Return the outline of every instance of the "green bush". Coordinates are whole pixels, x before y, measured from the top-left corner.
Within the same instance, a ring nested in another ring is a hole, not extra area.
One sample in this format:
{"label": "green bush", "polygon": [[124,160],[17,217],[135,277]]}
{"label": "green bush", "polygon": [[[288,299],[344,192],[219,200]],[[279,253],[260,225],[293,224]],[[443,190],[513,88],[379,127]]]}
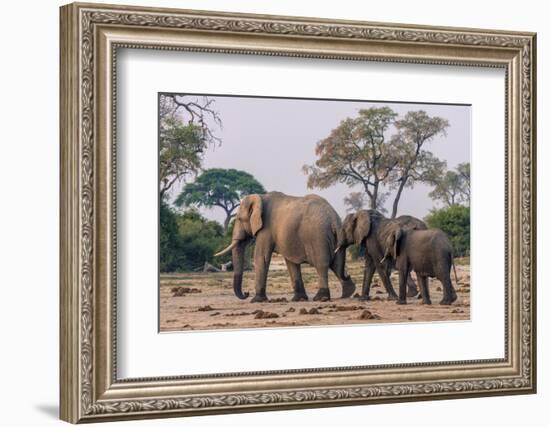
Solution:
{"label": "green bush", "polygon": [[424,219],[427,225],[431,228],[438,228],[445,232],[449,237],[453,246],[454,256],[469,256],[470,252],[470,208],[460,205],[455,205],[439,209],[433,209]]}
{"label": "green bush", "polygon": [[[222,247],[224,237],[223,228],[218,222],[208,220],[202,216],[196,210],[191,210],[177,215],[176,220],[178,227],[178,235],[182,246],[181,250],[185,256],[181,269],[186,270],[194,270],[203,267],[205,262],[214,263],[213,254]],[[219,259],[214,262],[219,262]]]}
{"label": "green bush", "polygon": [[[160,212],[160,243],[159,266],[161,272],[190,271],[199,269],[207,262],[214,263],[213,254],[223,246],[224,238],[222,226],[215,221],[208,220],[195,210],[191,210],[181,214],[174,212],[166,203],[161,203]],[[214,262],[219,263],[219,259]]]}
{"label": "green bush", "polygon": [[174,272],[183,262],[183,255],[181,245],[181,241],[178,235],[178,227],[176,219],[176,215],[165,203],[161,203],[160,210],[159,244],[159,270],[162,272]]}

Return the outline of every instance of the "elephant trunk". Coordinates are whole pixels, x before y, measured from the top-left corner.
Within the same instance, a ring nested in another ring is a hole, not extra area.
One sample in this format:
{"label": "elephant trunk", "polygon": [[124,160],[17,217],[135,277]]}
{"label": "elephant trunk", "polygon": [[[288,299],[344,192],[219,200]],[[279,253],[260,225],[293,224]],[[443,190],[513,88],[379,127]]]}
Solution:
{"label": "elephant trunk", "polygon": [[335,231],[336,235],[336,249],[334,250],[334,254],[336,254],[340,251],[344,250],[348,247],[348,243],[347,243],[345,238],[345,234],[342,229],[341,226],[337,226]]}
{"label": "elephant trunk", "polygon": [[245,299],[249,297],[249,292],[242,293],[242,285],[244,265],[246,242],[240,241],[232,249],[232,259],[234,271],[233,282],[233,287],[235,295],[240,299]]}
{"label": "elephant trunk", "polygon": [[356,287],[348,273],[347,273],[345,264],[346,262],[346,245],[342,244],[337,246],[337,250],[335,252],[333,263],[333,267],[336,274],[341,280],[342,286],[342,298],[347,298],[353,295],[355,291]]}
{"label": "elephant trunk", "polygon": [[335,257],[334,262],[334,267],[336,272],[338,276],[344,278],[344,279],[349,281],[350,277],[347,273],[345,266],[345,261],[346,253],[345,248],[339,250]]}

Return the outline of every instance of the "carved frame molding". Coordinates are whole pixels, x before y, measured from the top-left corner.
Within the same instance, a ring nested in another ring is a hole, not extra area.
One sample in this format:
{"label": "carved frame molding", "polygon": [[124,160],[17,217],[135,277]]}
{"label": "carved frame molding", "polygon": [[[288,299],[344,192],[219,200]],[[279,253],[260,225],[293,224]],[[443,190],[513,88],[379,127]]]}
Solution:
{"label": "carved frame molding", "polygon": [[[503,393],[533,393],[536,388],[535,281],[536,277],[535,94],[535,34],[328,20],[85,4],[73,4],[61,7],[61,297],[61,419],[74,422],[200,414],[489,395]],[[120,382],[116,377],[116,273],[116,202],[114,135],[116,127],[116,51],[120,47],[288,56],[415,63],[504,67],[507,74],[507,169],[506,256],[507,260],[506,357],[501,360],[457,362],[392,366],[321,369],[166,378],[146,378]],[[284,385],[290,378],[298,387]],[[210,387],[197,392],[197,385]]]}

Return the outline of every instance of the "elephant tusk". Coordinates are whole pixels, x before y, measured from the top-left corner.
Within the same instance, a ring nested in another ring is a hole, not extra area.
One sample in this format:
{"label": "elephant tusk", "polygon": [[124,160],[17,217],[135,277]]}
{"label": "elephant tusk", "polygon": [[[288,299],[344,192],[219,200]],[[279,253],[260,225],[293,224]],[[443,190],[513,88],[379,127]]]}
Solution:
{"label": "elephant tusk", "polygon": [[380,264],[383,264],[384,260],[385,262],[386,256],[385,256],[381,259]]}
{"label": "elephant tusk", "polygon": [[341,249],[341,245],[338,245],[335,250],[334,252],[335,254]]}
{"label": "elephant tusk", "polygon": [[222,250],[214,254],[214,257],[222,256],[232,250],[234,247],[238,245],[239,241],[237,240],[233,240],[231,244],[229,246]]}

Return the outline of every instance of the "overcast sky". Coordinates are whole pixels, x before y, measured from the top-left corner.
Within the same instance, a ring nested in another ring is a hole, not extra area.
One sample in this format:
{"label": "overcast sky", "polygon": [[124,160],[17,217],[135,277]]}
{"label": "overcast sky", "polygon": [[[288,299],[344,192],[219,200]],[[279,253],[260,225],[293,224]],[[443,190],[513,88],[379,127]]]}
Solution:
{"label": "overcast sky", "polygon": [[[301,169],[304,164],[312,165],[316,160],[315,149],[316,143],[327,136],[344,118],[357,116],[358,109],[373,107],[389,106],[401,116],[412,110],[424,110],[431,116],[439,116],[447,119],[450,125],[445,136],[438,136],[425,146],[441,159],[446,161],[449,169],[453,169],[457,164],[470,161],[470,106],[409,104],[378,102],[325,100],[311,100],[276,98],[219,97],[209,96],[215,100],[214,109],[218,112],[224,127],[212,129],[221,140],[221,145],[209,149],[205,156],[204,168],[233,168],[249,172],[269,191],[277,191],[296,196],[315,193],[327,199],[342,218],[347,213],[343,198],[351,192],[362,190],[359,186],[351,188],[341,183],[324,190],[307,188],[307,177]],[[404,189],[399,206],[398,215],[408,214],[423,218],[435,204],[428,196],[432,188],[422,184],[416,184],[413,189]],[[221,209],[200,209],[207,218],[223,222],[225,214]],[[386,202],[386,207],[391,213],[392,194]],[[172,198],[180,191],[180,185],[172,193]]]}

